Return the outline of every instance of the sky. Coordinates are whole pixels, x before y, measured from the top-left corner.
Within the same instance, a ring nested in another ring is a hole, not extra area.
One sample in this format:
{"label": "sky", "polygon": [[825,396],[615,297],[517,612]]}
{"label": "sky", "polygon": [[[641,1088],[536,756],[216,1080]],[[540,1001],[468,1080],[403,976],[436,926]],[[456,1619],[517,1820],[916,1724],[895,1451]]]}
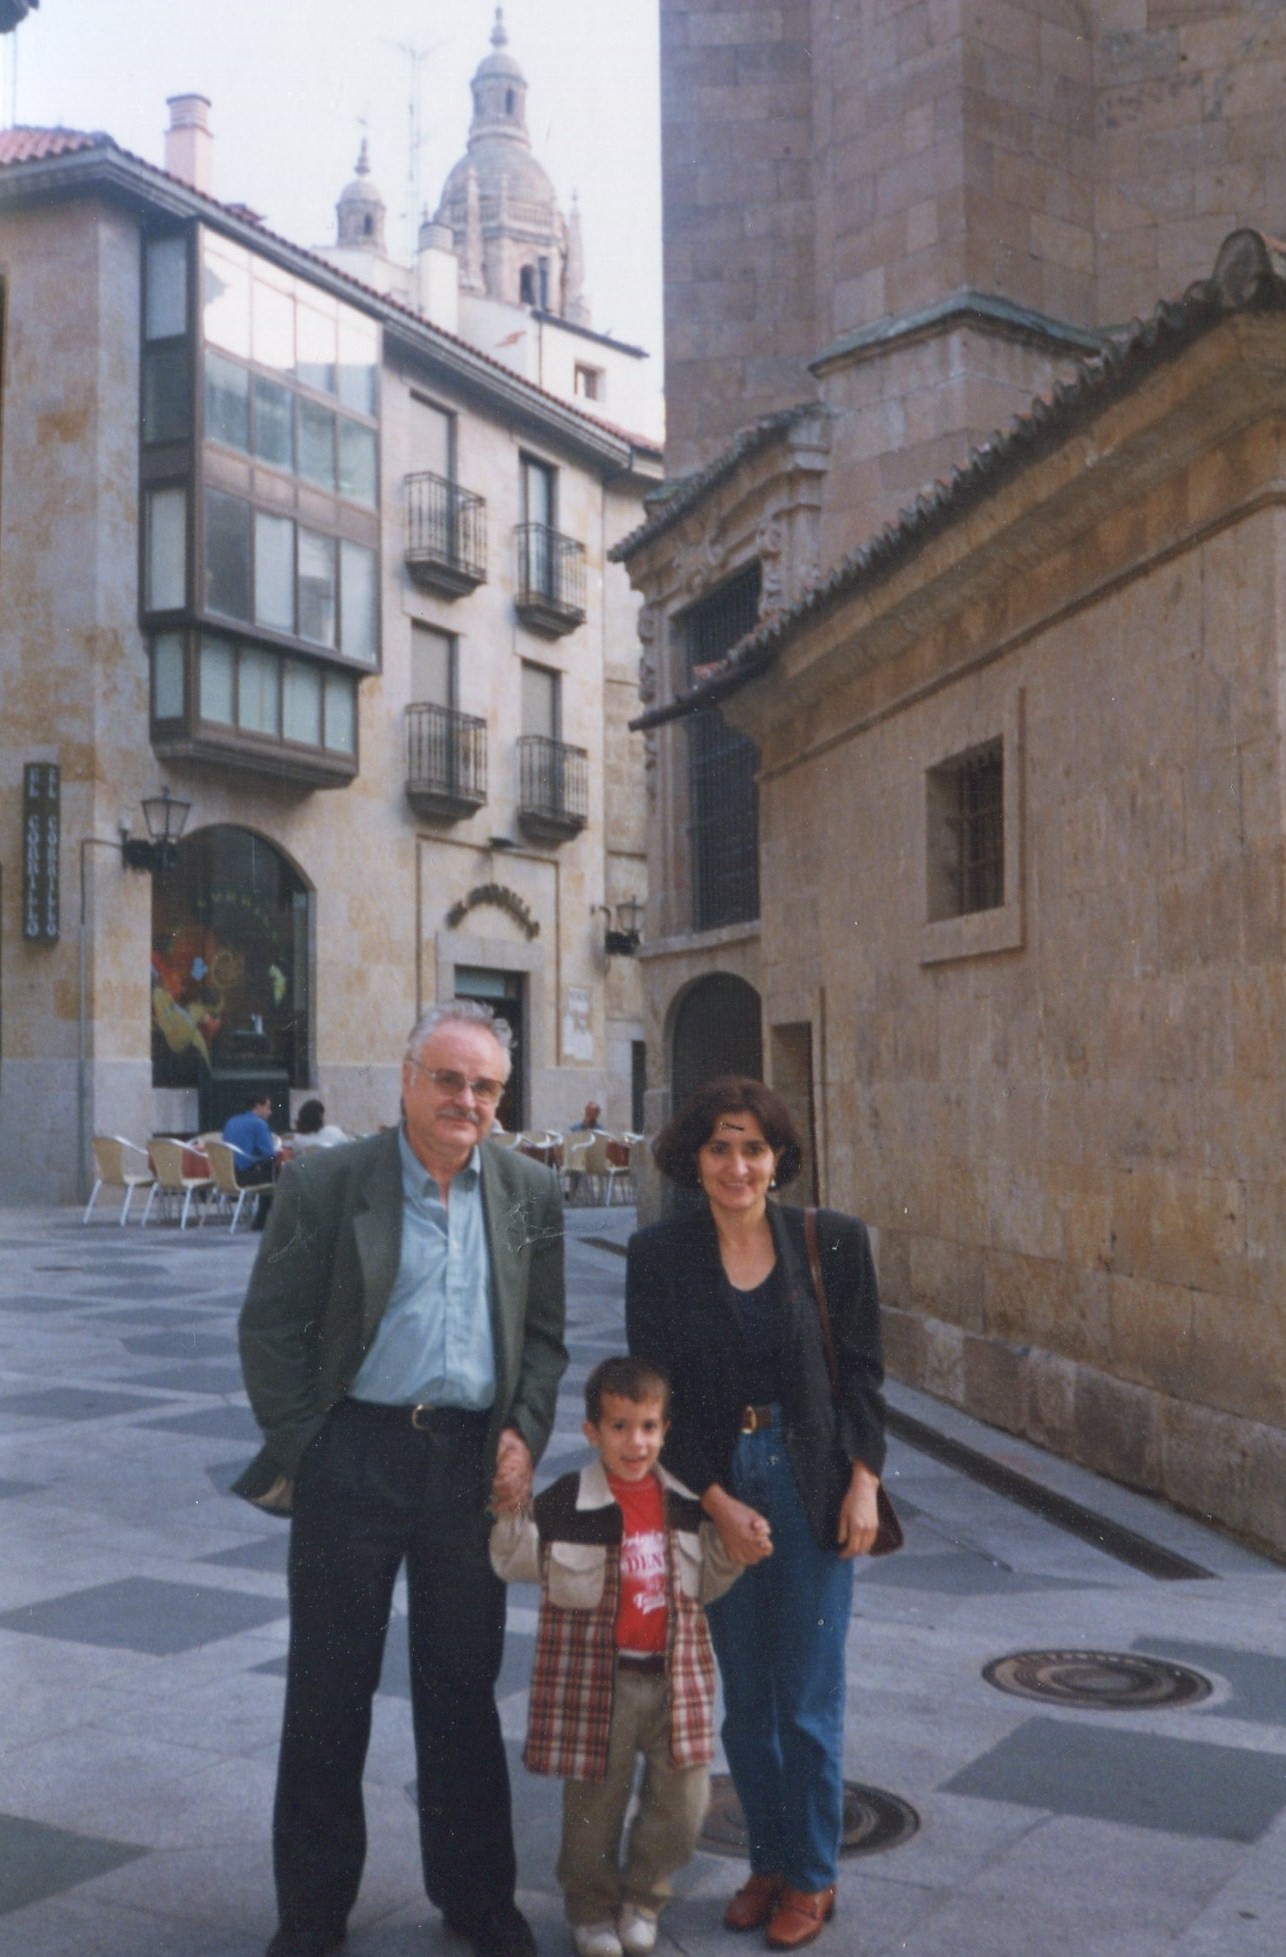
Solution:
{"label": "sky", "polygon": [[[169,95],[198,92],[212,101],[215,196],[254,207],[273,229],[303,245],[334,242],[335,200],[352,176],[362,135],[369,136],[372,174],[388,206],[387,237],[400,256],[409,249],[410,217],[417,204],[435,206],[449,168],[465,151],[471,104],[468,81],[489,47],[494,0],[41,0],[40,9],[0,44],[0,122],[108,131],[124,148],[160,165]],[[534,152],[549,172],[564,210],[579,192],[592,324],[650,351],[655,382],[661,370],[660,218],[657,0],[505,0],[509,48],[528,77],[527,113]],[[412,100],[418,103],[415,201],[412,196]]]}

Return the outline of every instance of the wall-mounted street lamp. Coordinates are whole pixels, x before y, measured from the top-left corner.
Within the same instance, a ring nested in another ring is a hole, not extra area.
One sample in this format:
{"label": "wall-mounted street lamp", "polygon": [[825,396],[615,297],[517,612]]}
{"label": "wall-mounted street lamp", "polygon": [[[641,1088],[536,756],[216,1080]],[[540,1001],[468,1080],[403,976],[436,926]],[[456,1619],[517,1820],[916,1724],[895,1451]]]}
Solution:
{"label": "wall-mounted street lamp", "polygon": [[141,802],[149,840],[131,838],[128,824],[121,823],[118,841],[90,836],[81,839],[79,846],[79,1005],[77,1103],[78,1125],[77,1168],[79,1200],[84,1203],[88,1186],[88,962],[89,900],[87,876],[87,852],[94,847],[117,850],[124,866],[154,874],[176,867],[178,845],[192,804],[171,795],[168,786]]}
{"label": "wall-mounted street lamp", "polygon": [[154,873],[173,869],[177,863],[177,846],[191,808],[190,803],[171,795],[167,785],[160,792],[141,800],[149,840],[132,839],[126,826],[122,824],[120,842],[122,858],[126,866]]}
{"label": "wall-mounted street lamp", "polygon": [[637,898],[629,898],[612,907],[605,905],[596,906],[606,915],[605,951],[608,956],[634,956],[641,946],[644,906]]}

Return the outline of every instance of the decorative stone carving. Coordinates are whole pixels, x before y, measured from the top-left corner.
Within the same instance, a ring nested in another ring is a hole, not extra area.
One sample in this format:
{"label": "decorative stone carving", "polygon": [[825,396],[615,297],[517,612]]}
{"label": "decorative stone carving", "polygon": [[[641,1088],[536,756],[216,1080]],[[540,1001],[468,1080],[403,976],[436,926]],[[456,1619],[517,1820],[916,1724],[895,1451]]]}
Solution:
{"label": "decorative stone carving", "polygon": [[760,617],[767,619],[779,614],[788,602],[786,547],[789,533],[784,510],[780,506],[769,511],[760,522],[755,539],[755,551],[761,566]]}
{"label": "decorative stone carving", "polygon": [[[658,659],[656,644],[659,623],[656,608],[646,603],[640,609],[637,626],[641,649],[638,665],[638,690],[640,699],[646,708],[655,703],[658,691]],[[658,791],[657,767],[658,763],[656,730],[648,729],[643,734],[645,789],[648,802],[655,804]]]}

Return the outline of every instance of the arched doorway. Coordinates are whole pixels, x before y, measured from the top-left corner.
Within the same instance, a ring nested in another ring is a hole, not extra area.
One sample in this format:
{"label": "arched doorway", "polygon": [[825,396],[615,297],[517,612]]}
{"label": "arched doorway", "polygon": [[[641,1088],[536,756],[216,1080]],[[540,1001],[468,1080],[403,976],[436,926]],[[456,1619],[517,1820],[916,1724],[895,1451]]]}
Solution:
{"label": "arched doorway", "polygon": [[730,1072],[762,1079],[763,1057],[760,996],[753,986],[733,974],[716,973],[697,980],[681,998],[675,1013],[671,1043],[671,1105],[675,1113],[702,1082]]}
{"label": "arched doorway", "polygon": [[174,868],[154,876],[151,969],[153,1082],[156,1087],[195,1087],[199,1090],[202,1126],[221,1126],[225,1105],[239,1105],[249,1086],[267,1085],[288,1120],[288,1087],[309,1085],[311,1036],[309,984],[310,891],[284,854],[262,836],[234,825],[214,825],[181,842]]}

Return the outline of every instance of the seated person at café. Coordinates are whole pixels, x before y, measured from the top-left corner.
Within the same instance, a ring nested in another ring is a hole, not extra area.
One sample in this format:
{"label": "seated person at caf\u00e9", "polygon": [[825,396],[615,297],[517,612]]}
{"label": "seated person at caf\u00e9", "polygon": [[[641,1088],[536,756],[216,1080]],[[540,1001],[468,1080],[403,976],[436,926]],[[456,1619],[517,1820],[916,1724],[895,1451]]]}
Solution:
{"label": "seated person at caf\u00e9", "polygon": [[229,1118],[222,1131],[222,1139],[237,1151],[234,1163],[237,1182],[244,1187],[267,1185],[259,1198],[252,1229],[263,1230],[272,1202],[271,1191],[279,1145],[267,1121],[272,1109],[271,1096],[265,1093],[255,1092],[251,1096],[246,1110]]}
{"label": "seated person at caf\u00e9", "polygon": [[590,1100],[585,1105],[583,1115],[581,1120],[572,1124],[570,1132],[598,1131],[601,1127],[602,1108],[596,1101]]}
{"label": "seated person at caf\u00e9", "polygon": [[352,1138],[338,1125],[326,1122],[324,1104],[314,1097],[302,1103],[296,1114],[294,1128],[294,1150],[296,1154],[314,1148],[327,1148],[347,1142]]}

